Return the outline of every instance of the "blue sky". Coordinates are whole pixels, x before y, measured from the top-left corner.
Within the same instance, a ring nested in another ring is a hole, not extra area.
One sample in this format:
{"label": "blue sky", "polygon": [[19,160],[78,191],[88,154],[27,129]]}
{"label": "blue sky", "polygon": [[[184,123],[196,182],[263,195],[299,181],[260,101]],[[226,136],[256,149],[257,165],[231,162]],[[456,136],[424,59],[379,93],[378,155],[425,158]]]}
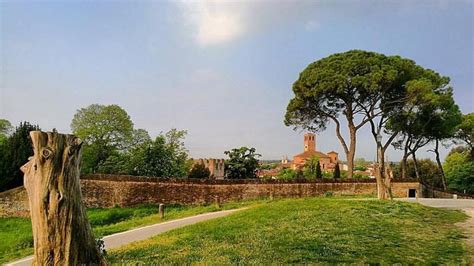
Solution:
{"label": "blue sky", "polygon": [[[148,130],[152,136],[171,128],[188,129],[186,144],[192,157],[223,157],[223,151],[237,146],[253,146],[267,159],[278,159],[285,155],[291,156],[303,150],[302,132],[294,131],[282,124],[286,106],[293,94],[290,88],[298,75],[309,63],[334,53],[355,49],[362,49],[411,58],[424,67],[431,68],[451,78],[456,100],[463,113],[474,112],[474,54],[473,50],[474,10],[473,1],[200,1],[102,1],[5,1],[0,1],[0,116],[16,124],[24,120],[39,124],[45,131],[55,128],[63,132],[70,132],[70,122],[77,109],[95,103],[120,105],[129,113],[136,127]],[[344,156],[331,124],[317,139],[317,149],[324,152],[335,150]],[[375,159],[375,147],[367,128],[359,133],[357,157]],[[398,160],[400,152],[389,150],[389,160]],[[423,149],[419,157],[433,157]]]}

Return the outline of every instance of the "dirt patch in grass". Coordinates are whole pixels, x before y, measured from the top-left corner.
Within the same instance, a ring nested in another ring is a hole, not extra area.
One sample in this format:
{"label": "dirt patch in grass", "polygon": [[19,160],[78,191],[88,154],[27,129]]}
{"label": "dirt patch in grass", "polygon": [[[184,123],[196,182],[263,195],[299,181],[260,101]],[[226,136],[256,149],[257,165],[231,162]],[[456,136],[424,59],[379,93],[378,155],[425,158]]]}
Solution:
{"label": "dirt patch in grass", "polygon": [[474,209],[472,208],[468,208],[463,210],[469,217],[466,221],[458,223],[456,225],[462,228],[466,233],[466,237],[465,241],[467,245],[470,252],[470,262],[474,264]]}

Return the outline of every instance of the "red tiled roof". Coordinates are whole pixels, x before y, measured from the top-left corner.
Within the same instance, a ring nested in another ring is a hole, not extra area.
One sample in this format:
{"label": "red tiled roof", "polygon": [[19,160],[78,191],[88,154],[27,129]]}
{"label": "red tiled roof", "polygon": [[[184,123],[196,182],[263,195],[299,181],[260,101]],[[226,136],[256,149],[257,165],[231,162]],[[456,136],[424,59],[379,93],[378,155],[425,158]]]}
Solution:
{"label": "red tiled roof", "polygon": [[321,152],[317,151],[305,151],[305,152],[298,154],[293,157],[297,157],[308,158],[315,156],[321,158],[328,158],[330,157]]}

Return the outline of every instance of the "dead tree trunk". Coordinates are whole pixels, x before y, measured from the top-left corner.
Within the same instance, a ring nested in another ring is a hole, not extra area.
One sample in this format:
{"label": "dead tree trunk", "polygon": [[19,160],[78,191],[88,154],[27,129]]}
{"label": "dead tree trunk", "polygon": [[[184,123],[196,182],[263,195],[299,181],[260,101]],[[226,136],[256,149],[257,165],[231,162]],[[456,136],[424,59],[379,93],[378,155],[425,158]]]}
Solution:
{"label": "dead tree trunk", "polygon": [[103,257],[98,249],[85,213],[85,209],[82,203],[82,198],[79,181],[81,152],[81,140],[73,135],[59,134],[55,132],[49,132],[31,131],[30,135],[33,145],[34,155],[21,169],[24,173],[24,185],[28,194],[34,241],[34,258],[33,265],[102,265],[106,263]]}

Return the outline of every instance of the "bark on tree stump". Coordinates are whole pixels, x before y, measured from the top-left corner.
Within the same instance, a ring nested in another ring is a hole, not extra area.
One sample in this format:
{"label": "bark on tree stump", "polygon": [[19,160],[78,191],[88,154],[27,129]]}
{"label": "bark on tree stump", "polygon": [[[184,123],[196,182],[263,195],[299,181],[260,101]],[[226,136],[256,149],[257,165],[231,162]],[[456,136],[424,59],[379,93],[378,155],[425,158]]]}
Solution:
{"label": "bark on tree stump", "polygon": [[81,140],[73,135],[61,134],[54,132],[31,131],[30,135],[33,145],[34,155],[21,169],[24,173],[24,185],[28,194],[34,241],[34,256],[33,265],[106,265],[105,260],[98,249],[89,224],[82,201],[80,181]]}

